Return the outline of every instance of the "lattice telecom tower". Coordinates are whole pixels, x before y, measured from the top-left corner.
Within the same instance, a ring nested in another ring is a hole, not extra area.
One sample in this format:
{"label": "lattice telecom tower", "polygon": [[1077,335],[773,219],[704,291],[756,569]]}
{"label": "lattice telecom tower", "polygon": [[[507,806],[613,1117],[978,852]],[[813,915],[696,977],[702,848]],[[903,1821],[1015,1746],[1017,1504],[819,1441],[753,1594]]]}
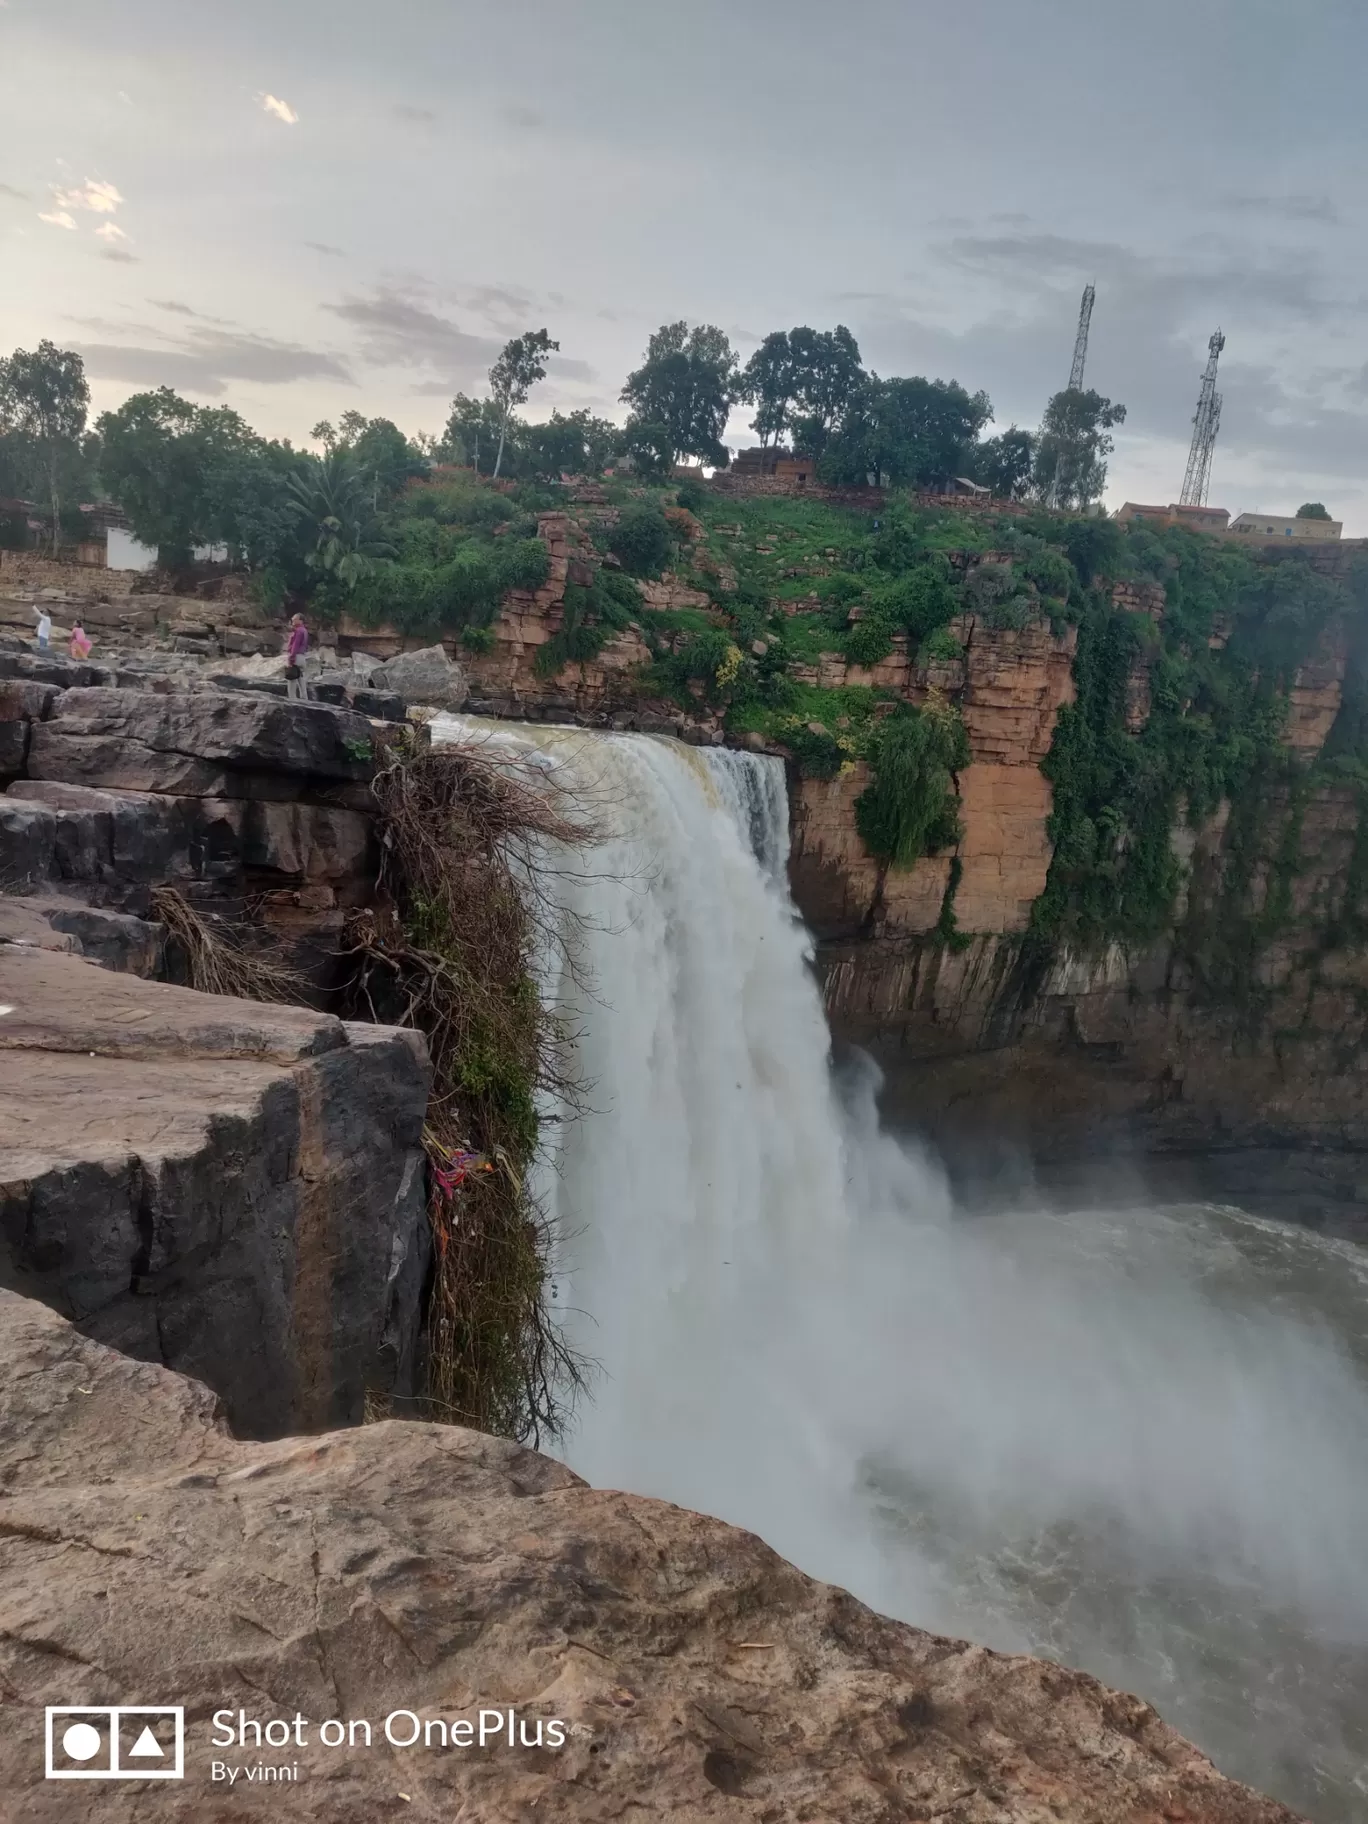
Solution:
{"label": "lattice telecom tower", "polygon": [[1083,291],[1069,382],[1069,390],[1081,390],[1083,379],[1090,323],[1095,296],[1095,288],[1090,282]]}
{"label": "lattice telecom tower", "polygon": [[1180,500],[1181,505],[1206,506],[1214,446],[1220,423],[1222,398],[1215,388],[1218,361],[1225,344],[1223,333],[1218,329],[1209,339],[1209,357],[1202,378],[1199,400],[1193,423],[1193,435]]}

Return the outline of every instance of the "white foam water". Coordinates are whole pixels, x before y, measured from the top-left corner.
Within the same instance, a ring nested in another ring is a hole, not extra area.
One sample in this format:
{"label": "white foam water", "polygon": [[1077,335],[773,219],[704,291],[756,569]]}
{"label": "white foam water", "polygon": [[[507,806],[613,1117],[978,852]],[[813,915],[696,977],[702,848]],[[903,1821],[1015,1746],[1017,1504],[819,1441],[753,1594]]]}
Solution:
{"label": "white foam water", "polygon": [[[835,1081],[808,939],[786,895],[787,804],[777,761],[643,737],[502,728],[493,737],[565,771],[597,806],[607,838],[563,875],[559,890],[580,932],[580,967],[545,984],[578,1027],[577,1065],[590,1112],[564,1126],[541,1174],[559,1236],[555,1299],[570,1342],[598,1366],[563,1448],[588,1480],[680,1502],[752,1529],[810,1573],[838,1582],[889,1614],[1007,1648],[1046,1651],[1147,1696],[1230,1771],[1277,1792],[1327,1824],[1347,1824],[1368,1806],[1368,1294],[1332,1247],[1219,1210],[1021,1210],[991,1219],[956,1210],[935,1161],[880,1129],[872,1068]],[[437,738],[487,738],[490,725],[440,718]]]}

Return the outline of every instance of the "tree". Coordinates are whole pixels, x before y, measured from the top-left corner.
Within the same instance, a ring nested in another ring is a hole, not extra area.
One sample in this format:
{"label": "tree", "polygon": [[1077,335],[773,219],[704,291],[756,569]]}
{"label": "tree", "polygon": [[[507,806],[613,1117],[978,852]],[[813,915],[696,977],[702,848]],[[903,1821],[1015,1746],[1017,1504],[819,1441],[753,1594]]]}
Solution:
{"label": "tree", "polygon": [[497,406],[493,400],[477,400],[459,393],[454,399],[443,436],[435,451],[442,459],[473,468],[479,475],[481,450],[487,450],[499,442],[502,430]]}
{"label": "tree", "polygon": [[491,395],[500,415],[500,433],[493,478],[499,475],[508,425],[514,406],[525,404],[532,388],[544,378],[550,353],[559,350],[559,342],[552,340],[544,327],[510,340],[489,372]]}
{"label": "tree", "polygon": [[972,452],[969,467],[972,478],[989,487],[994,497],[1015,500],[1024,498],[1030,487],[1035,455],[1035,437],[1029,432],[1013,425],[997,437],[981,441]]}
{"label": "tree", "polygon": [[50,340],[42,340],[35,351],[16,350],[7,360],[0,360],[0,426],[30,439],[41,469],[51,510],[53,555],[59,548],[61,511],[60,497],[63,466],[79,458],[90,396],[81,356],[73,351],[59,350]]}
{"label": "tree", "polygon": [[806,326],[770,333],[755,352],[740,375],[736,396],[759,405],[752,427],[760,436],[762,449],[791,432],[794,444],[819,455],[837,418],[844,411],[862,374],[858,346],[847,327],[840,325],[833,331],[817,332]]}
{"label": "tree", "polygon": [[750,428],[759,436],[762,450],[780,441],[788,427],[797,392],[789,331],[778,331],[769,333],[752,355],[739,376],[738,397],[758,407]]}
{"label": "tree", "polygon": [[1298,508],[1295,517],[1305,519],[1329,520],[1332,516],[1321,502],[1307,502]]}
{"label": "tree", "polygon": [[878,859],[900,868],[910,868],[920,857],[954,845],[961,837],[955,775],[967,765],[971,754],[964,726],[958,712],[934,690],[921,709],[902,708],[882,721],[872,738],[870,759],[873,778],[855,804],[856,826],[869,851]]}
{"label": "tree", "polygon": [[682,320],[663,326],[651,336],[643,365],[628,376],[620,397],[633,408],[628,434],[639,434],[647,427],[663,427],[671,466],[682,456],[694,456],[704,463],[725,467],[727,455],[721,440],[731,405],[740,395],[741,384],[736,357],[724,332],[713,325],[698,325],[691,331]]}
{"label": "tree", "polygon": [[851,332],[842,324],[833,331],[815,332],[805,326],[789,332],[795,374],[797,398],[795,414],[791,422],[795,450],[800,447],[819,457],[825,449],[835,423],[843,415],[864,376],[858,346]]}
{"label": "tree", "polygon": [[370,477],[373,506],[378,507],[381,497],[397,494],[410,479],[424,472],[424,464],[420,452],[391,420],[384,418],[368,418],[353,409],[343,413],[336,427],[329,421],[323,420],[312,429],[311,437],[323,443],[328,454],[341,451],[353,456],[355,467]]}
{"label": "tree", "polygon": [[856,388],[822,459],[823,474],[834,482],[859,485],[871,476],[892,486],[941,487],[967,466],[980,429],[991,419],[991,405],[986,392],[971,395],[956,382],[931,381],[921,377],[884,379],[870,374]]}
{"label": "tree", "polygon": [[288,485],[310,547],[305,558],[306,567],[321,578],[333,578],[349,591],[370,574],[378,561],[393,556],[393,548],[376,535],[374,515],[374,475],[352,448],[333,446],[323,458],[304,456],[301,469],[289,477]]}
{"label": "tree", "polygon": [[1064,389],[1049,400],[1037,442],[1032,488],[1045,504],[1082,510],[1103,494],[1107,472],[1105,460],[1115,445],[1108,431],[1125,420],[1126,408],[1089,389]]}
{"label": "tree", "polygon": [[608,420],[593,416],[585,408],[566,415],[556,412],[544,423],[527,427],[526,438],[530,458],[536,474],[556,477],[562,474],[599,475],[620,444],[622,436],[620,429]]}
{"label": "tree", "polygon": [[165,387],[130,397],[118,410],[101,415],[96,427],[101,437],[100,472],[108,492],[125,513],[136,537],[157,549],[160,561],[169,568],[189,564],[196,546],[222,544],[256,568],[277,560],[288,542],[296,516],[285,487],[290,471],[304,459],[284,445],[265,443],[231,408],[200,408]]}

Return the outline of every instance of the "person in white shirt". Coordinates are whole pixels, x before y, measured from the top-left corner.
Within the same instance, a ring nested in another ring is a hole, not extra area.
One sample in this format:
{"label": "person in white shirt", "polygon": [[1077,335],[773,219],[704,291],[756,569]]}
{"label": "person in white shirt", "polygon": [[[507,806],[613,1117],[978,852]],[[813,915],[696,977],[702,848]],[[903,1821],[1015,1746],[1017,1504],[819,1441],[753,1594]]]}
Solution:
{"label": "person in white shirt", "polygon": [[34,611],[37,617],[37,624],[36,631],[38,648],[42,651],[48,651],[52,626],[50,615],[45,606],[34,605]]}

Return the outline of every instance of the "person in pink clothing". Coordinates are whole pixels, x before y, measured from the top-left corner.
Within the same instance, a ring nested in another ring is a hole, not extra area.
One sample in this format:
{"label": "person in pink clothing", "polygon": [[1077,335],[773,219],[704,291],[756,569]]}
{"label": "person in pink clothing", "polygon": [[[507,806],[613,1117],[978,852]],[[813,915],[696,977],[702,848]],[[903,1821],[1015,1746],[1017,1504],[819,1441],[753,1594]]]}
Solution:
{"label": "person in pink clothing", "polygon": [[76,619],[73,623],[70,635],[70,653],[72,658],[78,661],[88,659],[92,650],[92,642],[86,633],[80,620]]}
{"label": "person in pink clothing", "polygon": [[309,648],[309,632],[301,614],[296,614],[291,618],[286,649],[287,663],[287,696],[307,701],[308,693],[303,670],[304,660]]}

